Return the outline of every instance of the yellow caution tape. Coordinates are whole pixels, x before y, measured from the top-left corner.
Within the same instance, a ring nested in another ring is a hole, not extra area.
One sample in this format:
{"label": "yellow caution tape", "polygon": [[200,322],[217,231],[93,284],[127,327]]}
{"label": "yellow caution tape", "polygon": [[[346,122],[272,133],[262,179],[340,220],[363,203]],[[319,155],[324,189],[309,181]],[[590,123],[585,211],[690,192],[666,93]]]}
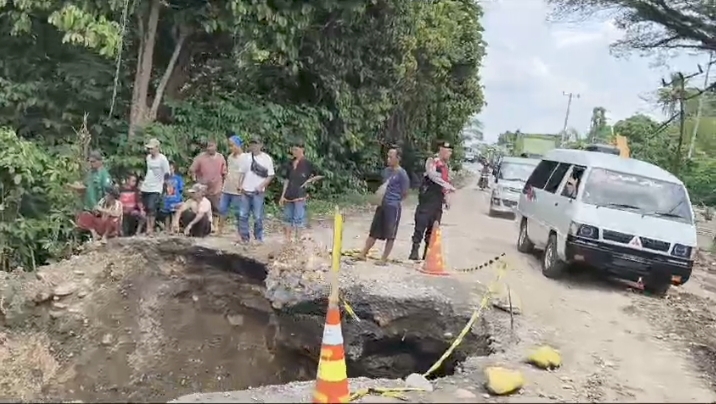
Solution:
{"label": "yellow caution tape", "polygon": [[460,344],[482,313],[482,312],[489,304],[490,297],[494,292],[494,290],[508,268],[508,264],[505,261],[500,264],[502,264],[495,279],[489,287],[482,299],[481,303],[473,313],[468,322],[451,345],[446,351],[423,375],[426,378],[436,371]]}
{"label": "yellow caution tape", "polygon": [[[346,250],[341,252],[341,256],[351,258],[355,258],[359,256],[362,250],[358,249],[353,249],[351,250]],[[382,259],[378,256],[371,254],[374,252],[372,249],[366,257],[365,259],[378,261]],[[406,261],[402,260],[394,259],[388,259],[387,261],[391,263],[398,264],[406,264]]]}
{"label": "yellow caution tape", "polygon": [[357,322],[361,322],[361,320],[350,305],[345,298],[341,298],[344,308],[349,315],[350,316]]}
{"label": "yellow caution tape", "polygon": [[407,397],[400,393],[415,391],[425,391],[424,389],[416,388],[368,388],[366,389],[358,390],[351,395],[349,400],[353,401],[371,394],[376,395],[395,398],[399,399],[403,401],[409,401]]}

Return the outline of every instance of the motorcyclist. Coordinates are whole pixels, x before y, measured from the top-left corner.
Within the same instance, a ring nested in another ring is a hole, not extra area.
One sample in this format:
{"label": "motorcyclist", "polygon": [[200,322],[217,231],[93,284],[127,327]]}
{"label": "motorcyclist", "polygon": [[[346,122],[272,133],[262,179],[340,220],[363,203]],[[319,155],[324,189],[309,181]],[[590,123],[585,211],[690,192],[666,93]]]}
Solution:
{"label": "motorcyclist", "polygon": [[488,180],[490,173],[490,166],[489,164],[486,160],[483,164],[481,172],[478,186],[482,189],[484,189],[488,187]]}

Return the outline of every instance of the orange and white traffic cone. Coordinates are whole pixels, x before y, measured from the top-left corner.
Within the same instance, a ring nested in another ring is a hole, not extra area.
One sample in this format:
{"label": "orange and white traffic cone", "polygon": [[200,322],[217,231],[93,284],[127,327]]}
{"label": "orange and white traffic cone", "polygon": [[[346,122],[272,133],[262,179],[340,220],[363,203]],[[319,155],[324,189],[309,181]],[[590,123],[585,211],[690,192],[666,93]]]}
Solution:
{"label": "orange and white traffic cone", "polygon": [[327,316],[323,336],[315,388],[313,396],[313,403],[349,403],[350,396],[345,357],[344,342],[342,334],[340,312],[338,304],[329,300]]}
{"label": "orange and white traffic cone", "polygon": [[433,228],[425,260],[424,265],[420,272],[430,275],[443,276],[450,275],[446,271],[442,251],[442,243],[441,230],[437,221]]}

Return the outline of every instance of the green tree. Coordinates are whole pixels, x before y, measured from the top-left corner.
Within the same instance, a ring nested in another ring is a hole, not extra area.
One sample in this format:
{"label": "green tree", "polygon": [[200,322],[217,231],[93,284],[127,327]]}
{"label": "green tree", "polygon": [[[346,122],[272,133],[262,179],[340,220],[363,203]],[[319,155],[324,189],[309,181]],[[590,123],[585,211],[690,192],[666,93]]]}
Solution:
{"label": "green tree", "polygon": [[595,107],[592,113],[588,137],[591,142],[604,143],[611,141],[611,127],[607,124],[606,113],[606,109],[603,107]]}
{"label": "green tree", "polygon": [[616,26],[624,31],[626,35],[614,44],[614,49],[622,51],[638,51],[642,52],[667,51],[674,49],[693,49],[709,51],[716,50],[716,27],[713,23],[713,17],[716,13],[716,3],[709,0],[666,1],[662,0],[547,0],[553,7],[553,17],[558,19],[591,18],[600,13],[613,18]]}
{"label": "green tree", "polygon": [[[470,0],[419,2],[408,0],[322,0],[308,3],[266,0],[196,1],[162,0],[119,1],[71,0],[56,3],[46,0],[0,1],[0,127],[17,142],[30,141],[43,163],[32,165],[36,178],[41,179],[52,161],[80,161],[89,147],[101,149],[108,157],[108,165],[117,180],[127,172],[143,172],[143,141],[148,137],[160,138],[165,153],[184,171],[205,139],[222,137],[227,130],[261,136],[278,164],[288,160],[288,143],[297,136],[306,141],[309,155],[329,177],[312,190],[312,197],[325,198],[361,190],[384,163],[385,147],[395,143],[405,148],[405,167],[417,172],[438,138],[461,147],[463,129],[484,104],[479,69],[485,48],[482,38],[481,6]],[[41,181],[22,188],[23,200],[48,192],[54,206],[38,205],[40,214],[55,208],[63,228],[71,228],[72,211],[65,188],[48,188]],[[29,252],[18,247],[34,230],[23,228],[24,235],[9,235],[10,227],[0,227],[0,237],[9,240],[9,250],[20,252],[2,262],[7,266],[27,264],[40,244],[28,243]],[[20,149],[12,148],[5,154],[5,167],[21,166]],[[19,192],[13,177],[1,178],[5,194]],[[79,164],[57,183],[80,179]],[[71,235],[62,232],[53,242],[65,246]],[[275,184],[268,194],[274,197],[281,184]],[[87,121],[87,131],[74,131]]]}

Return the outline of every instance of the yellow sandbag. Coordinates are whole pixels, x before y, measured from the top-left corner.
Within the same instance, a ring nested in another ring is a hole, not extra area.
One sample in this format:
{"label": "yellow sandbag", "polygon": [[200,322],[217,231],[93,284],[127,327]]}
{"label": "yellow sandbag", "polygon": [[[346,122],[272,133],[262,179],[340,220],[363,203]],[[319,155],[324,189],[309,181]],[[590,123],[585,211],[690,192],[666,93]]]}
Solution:
{"label": "yellow sandbag", "polygon": [[524,384],[524,379],[522,375],[519,371],[512,370],[500,367],[489,367],[485,369],[486,383],[486,388],[491,394],[498,395],[507,395],[515,392],[522,388]]}
{"label": "yellow sandbag", "polygon": [[562,361],[561,356],[558,351],[548,346],[541,346],[529,355],[527,362],[541,369],[551,369],[560,367],[562,365]]}

